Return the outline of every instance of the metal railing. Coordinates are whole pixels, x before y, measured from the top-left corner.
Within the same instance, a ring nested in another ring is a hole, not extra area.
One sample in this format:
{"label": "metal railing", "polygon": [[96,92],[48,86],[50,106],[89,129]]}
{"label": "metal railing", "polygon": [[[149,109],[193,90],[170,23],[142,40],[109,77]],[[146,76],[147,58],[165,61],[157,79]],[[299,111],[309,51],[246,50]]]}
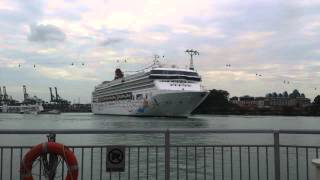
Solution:
{"label": "metal railing", "polygon": [[[7,129],[0,129],[0,136],[6,135],[67,134],[71,135],[82,134],[98,134],[102,135],[113,134],[154,134],[152,135],[161,134],[164,138],[164,143],[153,145],[144,144],[136,145],[126,145],[126,163],[124,172],[105,172],[106,150],[112,144],[94,145],[72,145],[66,144],[73,150],[77,157],[79,162],[79,179],[83,180],[122,179],[163,179],[167,180],[172,179],[195,179],[233,180],[237,179],[242,180],[256,180],[311,179],[314,173],[311,167],[311,159],[318,158],[320,146],[314,145],[295,145],[281,144],[280,139],[280,135],[316,135],[320,134],[320,130],[296,130],[242,129],[150,129],[146,130],[138,129],[123,129],[113,130],[91,129],[60,129],[56,130],[50,129],[25,130]],[[261,134],[272,135],[272,142],[260,144],[202,144],[195,142],[192,144],[172,144],[173,135],[197,135],[199,134],[249,134],[254,135]],[[19,179],[19,165],[24,155],[32,146],[10,145],[0,145],[0,180]],[[33,174],[39,175],[39,179],[45,179],[41,176],[43,173],[41,162],[35,164]],[[58,170],[58,178],[64,179],[67,171],[64,163]]]}

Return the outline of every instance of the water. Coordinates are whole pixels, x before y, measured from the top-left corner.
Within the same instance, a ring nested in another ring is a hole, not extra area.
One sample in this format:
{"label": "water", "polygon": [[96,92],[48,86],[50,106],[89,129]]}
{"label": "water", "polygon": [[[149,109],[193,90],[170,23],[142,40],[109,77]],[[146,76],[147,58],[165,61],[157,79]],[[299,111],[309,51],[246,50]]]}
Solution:
{"label": "water", "polygon": [[[20,114],[0,114],[0,128],[3,129],[117,129],[121,128],[130,129],[170,128],[201,128],[224,129],[320,129],[320,117],[304,117],[300,116],[296,117],[280,116],[230,116],[208,115],[195,115],[188,118],[177,118],[147,117],[143,118],[139,117],[114,116],[102,115],[94,115],[90,113],[67,113],[59,115],[42,115]],[[72,145],[95,144],[163,144],[163,135],[134,135],[126,134],[124,135],[58,135],[58,141]],[[186,135],[174,135],[177,137],[173,139],[173,143],[198,144],[222,144],[243,143],[247,144],[264,143],[272,143],[272,135],[231,135],[226,134],[220,135],[206,135],[200,134],[196,136]],[[44,135],[28,135],[24,136],[18,135],[0,135],[0,145],[28,145],[36,143],[46,140]],[[309,145],[318,142],[316,137],[311,135],[305,136],[301,135],[297,136],[292,135],[288,136],[282,135],[282,143],[304,144]]]}
{"label": "water", "polygon": [[[172,128],[202,128],[225,129],[320,129],[320,117],[297,117],[275,116],[230,116],[208,115],[196,115],[186,119],[176,118],[146,118],[119,116],[107,116],[78,113],[69,113],[58,115],[35,115],[13,114],[0,114],[0,129],[116,129],[120,128],[131,129]],[[160,145],[164,145],[164,138],[162,134],[146,135],[119,134],[121,135],[58,135],[56,140],[68,145],[108,145],[112,144],[135,145],[155,144]],[[244,134],[239,135],[231,134],[187,134],[185,135],[172,135],[172,144],[201,144],[206,145],[251,144],[273,144],[273,134],[262,135]],[[266,174],[270,175],[269,179],[273,179],[272,154],[273,150],[269,149],[270,168],[268,174],[266,170],[265,162],[266,154],[264,147],[259,150],[260,163],[257,164],[255,160],[258,156],[256,147],[252,147],[251,151],[251,174],[254,180],[257,176],[257,170],[256,166],[260,164],[261,179],[265,179]],[[0,135],[0,145],[33,145],[47,140],[45,135]],[[289,149],[289,157],[291,161],[289,165],[290,178],[296,178],[296,157],[299,157],[300,166],[298,168],[300,172],[301,179],[305,179],[306,175],[305,164],[307,159],[309,160],[316,155],[314,149],[310,149],[308,157],[310,158],[305,158],[306,151],[303,149],[299,149],[299,155],[295,155],[295,149]],[[319,136],[313,135],[281,135],[281,144],[304,145],[319,145]],[[218,146],[215,150],[216,161],[215,159],[216,175],[217,179],[222,178],[221,157],[225,156],[225,167],[226,179],[230,179],[230,159],[231,151],[227,146],[224,150],[224,155]],[[235,147],[232,152],[234,160],[234,179],[238,179],[239,175],[238,170],[241,161],[243,166],[242,178],[246,180],[249,176],[247,171],[248,149],[243,147],[241,154],[244,161],[239,160],[239,148]],[[194,160],[197,159],[199,165],[198,169],[199,179],[203,179],[203,162],[204,155],[200,152],[204,152],[205,148],[200,148],[196,151],[201,153],[195,158],[195,148],[188,149],[190,179],[192,179],[194,174]],[[173,148],[171,152],[172,154],[172,168],[176,167],[177,151],[181,153],[179,161],[180,165],[180,179],[184,179],[185,169],[184,158],[186,154],[184,148]],[[212,167],[212,148],[207,149],[208,166],[207,175],[209,176],[213,174]],[[282,147],[282,178],[285,180],[287,176],[284,170],[287,168],[285,154],[287,149]],[[106,158],[100,156],[100,149],[93,149],[93,156],[94,162],[100,162],[100,160]],[[84,165],[84,179],[90,179],[91,171],[88,163]],[[146,157],[143,157],[147,149],[141,148],[141,169],[145,168]],[[163,172],[163,149],[159,149],[160,168],[158,172]],[[131,148],[131,162],[136,161],[138,149]],[[90,162],[90,148],[85,150],[85,162]],[[94,163],[98,168],[94,168],[93,179],[99,179],[98,165]],[[155,149],[150,149],[150,160],[155,161]],[[76,150],[77,158],[81,158],[81,149]],[[173,180],[179,173],[179,171],[173,170]],[[19,164],[19,158],[16,158],[16,164],[13,169],[17,169]],[[146,177],[146,170],[141,172],[140,177]],[[132,167],[136,173],[136,164],[133,164]],[[137,179],[136,174],[132,174],[132,179]],[[160,179],[163,179],[163,174],[159,173]],[[150,170],[150,174],[154,176],[154,171]],[[9,177],[9,172],[5,172],[5,176]],[[14,177],[17,177],[17,172],[14,171]],[[154,164],[150,164],[150,168],[154,168]],[[105,179],[105,172],[103,172],[103,179]],[[103,156],[105,153],[105,149],[103,149]],[[5,153],[9,153],[8,149]],[[16,153],[20,153],[17,149]],[[79,163],[83,162],[79,159]],[[310,162],[308,166],[312,166]]]}
{"label": "water", "polygon": [[[172,118],[148,117],[144,118],[138,117],[114,116],[100,115],[94,115],[90,113],[68,113],[59,115],[41,115],[19,114],[0,114],[0,128],[3,129],[116,129],[120,128],[133,129],[168,128],[202,128],[225,129],[320,129],[320,117],[304,117],[300,116],[296,117],[280,116],[230,116],[208,115],[196,115],[189,118]],[[163,144],[163,135],[76,135],[59,135],[57,138],[65,143],[76,145],[85,143],[88,144],[104,144],[109,143],[124,144],[128,143],[139,144],[156,144],[158,143]],[[172,140],[176,142],[189,144],[198,143],[202,144],[211,143],[216,143],[225,144],[238,142],[252,144],[256,143],[271,142],[273,136],[267,135],[252,136],[250,135],[199,135],[197,136],[181,136]],[[11,145],[18,144],[29,145],[46,139],[39,139],[39,135],[27,135],[28,140],[25,140],[26,136],[2,135],[0,138],[1,145]],[[292,136],[291,134],[292,139],[282,138],[282,142],[301,144],[310,144],[318,142],[313,136]]]}
{"label": "water", "polygon": [[98,115],[94,115],[90,113],[66,113],[59,115],[43,115],[21,114],[0,114],[0,127],[3,129],[44,129],[49,128],[58,129],[69,128],[73,129],[84,128],[92,129],[96,128],[100,129],[129,128],[202,128],[227,129],[244,128],[249,129],[260,128],[265,128],[306,129],[316,129],[320,127],[320,117],[289,116],[237,116],[229,115],[231,116],[209,115],[195,115],[188,118],[177,118],[147,117],[134,117],[120,116]]}

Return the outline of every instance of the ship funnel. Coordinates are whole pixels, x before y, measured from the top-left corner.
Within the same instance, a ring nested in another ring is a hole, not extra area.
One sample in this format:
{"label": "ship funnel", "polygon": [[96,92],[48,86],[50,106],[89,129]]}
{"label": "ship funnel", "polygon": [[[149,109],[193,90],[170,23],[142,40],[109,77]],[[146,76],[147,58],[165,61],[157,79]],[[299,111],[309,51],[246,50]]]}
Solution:
{"label": "ship funnel", "polygon": [[117,79],[119,79],[124,77],[124,75],[120,68],[117,68],[115,71],[115,79],[114,77],[115,81]]}

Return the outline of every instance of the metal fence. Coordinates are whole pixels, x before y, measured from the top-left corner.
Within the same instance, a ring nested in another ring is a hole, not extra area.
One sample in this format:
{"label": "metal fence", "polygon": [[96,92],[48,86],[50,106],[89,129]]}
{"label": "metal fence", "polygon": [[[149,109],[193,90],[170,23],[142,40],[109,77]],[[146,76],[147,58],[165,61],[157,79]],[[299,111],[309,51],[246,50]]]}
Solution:
{"label": "metal fence", "polygon": [[[164,134],[164,144],[154,145],[127,145],[125,151],[126,163],[124,172],[106,172],[106,156],[107,148],[112,144],[98,145],[85,145],[69,146],[74,152],[78,160],[79,166],[79,180],[88,180],[123,179],[130,180],[134,179],[161,180],[178,179],[195,180],[199,179],[228,180],[286,180],[297,179],[295,180],[313,179],[314,172],[311,166],[311,159],[318,158],[320,146],[290,145],[280,143],[280,135],[285,134],[293,134],[297,135],[308,134],[320,134],[320,130],[251,130],[225,130],[203,129],[162,129],[140,130],[128,130],[124,129],[116,130],[98,130],[94,129],[90,130],[71,130],[66,129],[62,130],[0,130],[0,136],[6,134],[20,135],[33,134],[70,134],[74,135],[79,134]],[[273,136],[273,142],[269,144],[234,144],[230,145],[220,144],[199,144],[196,142],[193,144],[171,144],[172,135],[186,134],[192,136],[200,134],[230,134],[234,135],[243,134],[268,134]],[[0,146],[0,180],[14,180],[20,178],[19,167],[21,161],[26,152],[32,147],[11,145],[9,146]],[[39,179],[45,179],[43,176],[43,167],[40,160],[34,164],[33,171],[33,175]],[[62,163],[57,172],[57,179],[64,179],[67,172],[67,166]]]}

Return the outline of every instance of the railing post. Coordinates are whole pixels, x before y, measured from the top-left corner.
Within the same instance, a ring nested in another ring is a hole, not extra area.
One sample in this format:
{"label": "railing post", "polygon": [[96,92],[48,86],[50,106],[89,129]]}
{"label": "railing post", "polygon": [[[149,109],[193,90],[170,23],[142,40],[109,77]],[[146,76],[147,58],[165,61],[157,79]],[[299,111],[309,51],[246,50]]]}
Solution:
{"label": "railing post", "polygon": [[279,130],[275,130],[273,134],[274,136],[274,170],[275,180],[280,180],[280,145]]}
{"label": "railing post", "polygon": [[168,128],[165,133],[165,180],[170,180],[170,132]]}

